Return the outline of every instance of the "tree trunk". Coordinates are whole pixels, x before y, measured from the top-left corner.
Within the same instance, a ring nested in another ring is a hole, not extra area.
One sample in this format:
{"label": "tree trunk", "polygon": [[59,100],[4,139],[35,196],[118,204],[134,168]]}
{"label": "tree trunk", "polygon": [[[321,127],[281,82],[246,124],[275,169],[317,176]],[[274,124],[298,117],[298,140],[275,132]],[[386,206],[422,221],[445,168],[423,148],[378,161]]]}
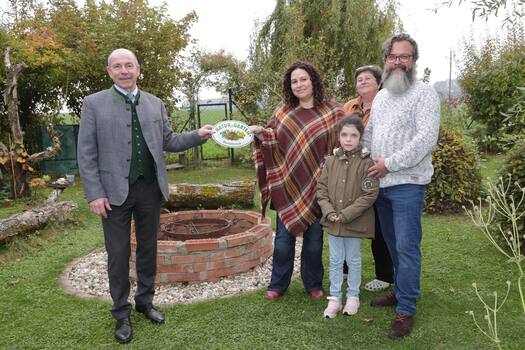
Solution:
{"label": "tree trunk", "polygon": [[18,78],[21,73],[28,66],[23,62],[12,66],[10,59],[10,54],[11,48],[7,47],[5,50],[4,61],[7,78],[7,86],[4,97],[8,113],[8,119],[10,124],[12,136],[12,141],[16,148],[23,147],[23,133],[19,121],[17,88]]}
{"label": "tree trunk", "polygon": [[17,155],[13,154],[8,164],[11,168],[11,191],[13,199],[16,199],[22,197],[29,197],[31,194],[31,190],[29,184],[29,174],[22,169],[23,164],[16,162]]}
{"label": "tree trunk", "polygon": [[70,212],[77,209],[77,205],[71,201],[62,201],[47,204],[42,207],[33,209],[17,214],[5,219],[0,220],[0,242],[3,242],[16,235],[32,232],[43,227],[51,220],[64,221]]}
{"label": "tree trunk", "polygon": [[177,184],[169,184],[169,190],[170,194],[169,199],[164,205],[170,209],[213,209],[229,207],[233,207],[252,208],[254,205],[255,181],[240,181],[221,184],[217,183],[207,184],[189,184],[185,183]]}
{"label": "tree trunk", "polygon": [[10,58],[11,48],[5,48],[4,61],[7,79],[7,87],[4,94],[5,103],[7,106],[9,125],[10,124],[12,140],[9,149],[0,141],[0,164],[4,165],[5,169],[11,176],[11,188],[12,198],[26,197],[30,197],[29,175],[33,170],[32,166],[41,160],[55,156],[61,150],[60,141],[58,135],[50,125],[48,127],[53,146],[41,152],[31,155],[27,153],[24,146],[23,133],[20,124],[18,106],[17,85],[19,76],[23,70],[28,66],[23,62],[12,66]]}

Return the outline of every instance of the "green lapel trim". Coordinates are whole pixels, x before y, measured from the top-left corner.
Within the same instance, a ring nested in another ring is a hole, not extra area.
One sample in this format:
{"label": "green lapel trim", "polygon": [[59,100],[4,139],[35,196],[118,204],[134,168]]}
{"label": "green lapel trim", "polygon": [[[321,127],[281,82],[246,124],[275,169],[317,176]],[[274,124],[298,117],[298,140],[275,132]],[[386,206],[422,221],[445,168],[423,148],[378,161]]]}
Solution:
{"label": "green lapel trim", "polygon": [[[123,102],[127,103],[129,102],[128,97],[118,90],[116,89],[114,85],[113,85],[112,89],[111,89],[114,95],[122,99],[123,101]],[[133,103],[135,106],[139,104],[140,97],[141,95],[140,90],[138,90]]]}

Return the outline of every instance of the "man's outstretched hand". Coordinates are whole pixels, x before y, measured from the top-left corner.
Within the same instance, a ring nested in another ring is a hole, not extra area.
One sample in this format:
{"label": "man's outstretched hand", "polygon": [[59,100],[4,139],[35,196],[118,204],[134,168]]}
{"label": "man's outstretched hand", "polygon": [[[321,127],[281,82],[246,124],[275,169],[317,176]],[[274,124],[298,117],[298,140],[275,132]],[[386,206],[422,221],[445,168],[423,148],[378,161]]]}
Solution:
{"label": "man's outstretched hand", "polygon": [[202,138],[200,139],[206,140],[212,137],[213,131],[213,126],[211,125],[205,125],[199,129],[198,130],[198,135]]}

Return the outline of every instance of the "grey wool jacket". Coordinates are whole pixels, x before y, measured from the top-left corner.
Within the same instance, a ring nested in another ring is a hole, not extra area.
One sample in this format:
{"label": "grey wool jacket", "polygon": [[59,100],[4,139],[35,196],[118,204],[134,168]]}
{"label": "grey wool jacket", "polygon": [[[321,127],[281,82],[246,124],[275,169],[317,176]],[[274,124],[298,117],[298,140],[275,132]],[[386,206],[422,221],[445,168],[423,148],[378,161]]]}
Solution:
{"label": "grey wool jacket", "polygon": [[400,94],[394,94],[385,89],[381,89],[373,100],[370,119],[363,136],[363,145],[371,151],[372,158],[381,157],[385,159],[384,163],[389,172],[386,176],[380,179],[380,188],[404,184],[410,184],[425,185],[429,183],[433,174],[432,152],[437,143],[440,124],[440,98],[433,88],[420,81],[416,81],[409,89]]}
{"label": "grey wool jacket", "polygon": [[[111,88],[88,96],[84,99],[82,108],[78,140],[77,155],[80,175],[82,179],[86,198],[89,203],[98,198],[107,197],[111,205],[121,205],[128,196],[129,186],[128,179],[130,172],[132,150],[131,139],[132,135],[131,124],[131,106]],[[140,125],[145,141],[154,160],[157,182],[164,198],[168,198],[169,194],[166,169],[163,151],[178,152],[206,142],[201,139],[196,131],[185,133],[177,133],[172,130],[169,124],[164,103],[158,97],[140,90],[140,98],[136,108]]]}

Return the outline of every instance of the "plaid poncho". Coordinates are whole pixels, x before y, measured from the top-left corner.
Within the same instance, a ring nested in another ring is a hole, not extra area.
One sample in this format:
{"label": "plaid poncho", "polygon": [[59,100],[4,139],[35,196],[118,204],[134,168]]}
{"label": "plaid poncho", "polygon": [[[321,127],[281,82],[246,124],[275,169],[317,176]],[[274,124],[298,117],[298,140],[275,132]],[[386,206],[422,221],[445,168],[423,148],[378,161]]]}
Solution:
{"label": "plaid poncho", "polygon": [[263,217],[270,198],[273,207],[277,212],[282,222],[290,233],[295,236],[303,234],[310,225],[319,217],[321,212],[316,199],[316,186],[321,172],[320,168],[326,156],[330,154],[336,143],[336,123],[345,114],[337,102],[328,102],[320,108],[305,109],[299,106],[294,109],[290,109],[283,106],[277,108],[267,126],[261,134],[263,139],[254,138],[256,169],[261,195],[261,206]]}

